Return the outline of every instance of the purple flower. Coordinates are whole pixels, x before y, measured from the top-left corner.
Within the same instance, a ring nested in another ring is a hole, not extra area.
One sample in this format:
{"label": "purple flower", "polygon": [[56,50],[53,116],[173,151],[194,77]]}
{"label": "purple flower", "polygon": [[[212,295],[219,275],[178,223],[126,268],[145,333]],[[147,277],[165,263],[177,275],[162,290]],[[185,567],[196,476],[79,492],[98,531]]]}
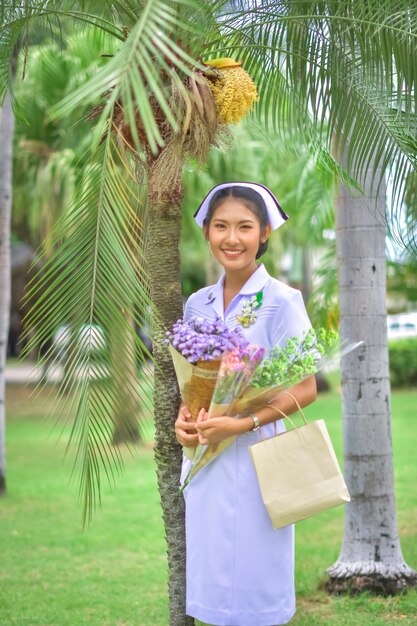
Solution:
{"label": "purple flower", "polygon": [[194,363],[199,360],[213,360],[220,357],[225,351],[236,349],[243,352],[249,345],[249,344],[238,327],[231,332],[219,317],[213,321],[209,322],[201,318],[192,318],[186,321],[179,319],[173,326],[172,331],[166,333],[167,338],[178,351],[189,361]]}

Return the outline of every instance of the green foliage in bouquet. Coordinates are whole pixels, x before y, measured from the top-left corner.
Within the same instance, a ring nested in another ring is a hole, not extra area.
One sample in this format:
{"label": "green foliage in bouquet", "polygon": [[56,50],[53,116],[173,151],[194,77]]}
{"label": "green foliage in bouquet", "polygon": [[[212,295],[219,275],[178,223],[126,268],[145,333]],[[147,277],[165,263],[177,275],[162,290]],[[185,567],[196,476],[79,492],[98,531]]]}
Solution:
{"label": "green foliage in bouquet", "polygon": [[256,368],[250,383],[251,387],[264,388],[280,385],[290,386],[297,383],[304,378],[317,372],[320,359],[338,346],[339,342],[339,335],[337,331],[320,328],[316,330],[312,328],[304,334],[302,338],[295,337],[288,339],[284,347],[277,346],[271,350],[268,356]]}

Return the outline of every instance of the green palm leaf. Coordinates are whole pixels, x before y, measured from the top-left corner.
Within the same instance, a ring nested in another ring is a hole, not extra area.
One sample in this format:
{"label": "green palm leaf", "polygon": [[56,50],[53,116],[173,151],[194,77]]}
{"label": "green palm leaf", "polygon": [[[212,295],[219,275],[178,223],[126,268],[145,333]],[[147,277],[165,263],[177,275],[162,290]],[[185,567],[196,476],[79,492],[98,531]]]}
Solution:
{"label": "green palm leaf", "polygon": [[[250,19],[245,15],[225,16],[222,27],[222,37],[213,41],[208,49],[210,56],[219,44],[226,55],[242,57],[245,67],[256,74],[260,97],[257,113],[260,119],[270,118],[275,129],[296,128],[303,133],[307,142],[317,141],[317,146],[326,146],[329,153],[333,142],[341,149],[348,148],[348,173],[362,181],[372,159],[379,166],[374,169],[375,184],[379,184],[387,168],[392,171],[394,208],[399,225],[404,196],[403,180],[415,169],[417,149],[415,133],[415,105],[417,76],[416,51],[417,8],[406,2],[396,3],[394,14],[392,2],[382,2],[370,13],[367,3],[333,2],[263,2],[260,8],[253,8]],[[413,247],[417,246],[414,231],[393,233]]]}
{"label": "green palm leaf", "polygon": [[181,27],[182,33],[187,39],[190,29],[196,38],[198,34],[197,27],[180,21],[177,17],[178,8],[182,5],[195,6],[193,2],[175,2],[170,6],[160,0],[150,0],[143,4],[143,10],[125,42],[121,46],[118,52],[100,72],[91,80],[66,98],[52,110],[53,115],[59,116],[73,110],[82,103],[97,101],[97,96],[112,93],[97,128],[97,137],[104,132],[108,119],[112,117],[116,101],[120,102],[131,131],[136,149],[140,150],[143,146],[143,141],[136,130],[139,124],[152,152],[156,154],[165,143],[157,122],[158,107],[166,122],[176,131],[179,123],[176,110],[170,101],[169,90],[173,68],[183,74],[189,75],[198,62],[175,40],[181,36],[171,30]]}
{"label": "green palm leaf", "polygon": [[[109,133],[95,160],[90,162],[83,174],[78,196],[56,225],[51,238],[57,250],[50,258],[46,258],[42,270],[30,283],[25,298],[28,302],[36,295],[37,303],[26,317],[24,338],[29,337],[23,356],[37,346],[42,346],[63,323],[67,323],[69,364],[51,412],[58,411],[65,394],[75,411],[69,443],[75,450],[75,465],[79,471],[79,492],[84,504],[83,513],[84,522],[89,519],[100,495],[101,474],[104,469],[110,481],[114,479],[114,471],[122,467],[122,458],[119,449],[111,446],[111,435],[114,425],[114,408],[119,396],[129,394],[134,401],[140,396],[149,397],[149,370],[139,376],[137,385],[126,379],[125,372],[119,368],[110,347],[109,337],[116,332],[119,337],[126,337],[119,329],[126,326],[130,340],[119,346],[136,366],[150,356],[143,342],[127,323],[125,311],[133,310],[136,323],[142,327],[152,314],[158,320],[149,298],[149,286],[143,267],[143,235],[137,194],[125,168],[126,164],[122,166],[113,142]],[[91,349],[96,340],[94,332],[95,324],[104,332],[106,344],[100,352]],[[39,368],[51,358],[53,351],[51,347],[40,361]],[[39,259],[44,258],[44,251],[40,249]]]}
{"label": "green palm leaf", "polygon": [[7,92],[10,88],[13,97],[12,85],[11,82],[13,58],[15,48],[18,38],[17,33],[12,33],[7,30],[0,30],[0,58],[1,60],[5,59],[5,62],[0,62],[0,103],[2,103]]}
{"label": "green palm leaf", "polygon": [[[120,40],[124,40],[124,33],[121,23],[117,24],[114,20],[115,14],[110,6],[97,0],[31,0],[15,0],[7,1],[0,3],[0,22],[2,30],[14,33],[25,30],[27,36],[29,28],[33,23],[50,27],[54,24],[59,26],[60,22],[68,18],[80,23],[80,25],[88,25],[96,27],[112,36]],[[120,8],[119,19],[122,20],[129,16],[122,8],[123,2],[118,2]]]}

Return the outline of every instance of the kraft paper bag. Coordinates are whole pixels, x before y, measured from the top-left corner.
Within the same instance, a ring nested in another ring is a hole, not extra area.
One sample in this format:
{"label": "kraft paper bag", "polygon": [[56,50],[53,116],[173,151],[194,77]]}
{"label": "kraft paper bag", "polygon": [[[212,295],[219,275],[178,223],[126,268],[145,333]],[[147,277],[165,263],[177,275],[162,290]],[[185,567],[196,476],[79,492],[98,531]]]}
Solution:
{"label": "kraft paper bag", "polygon": [[339,466],[324,420],[318,420],[303,425],[252,445],[249,448],[258,478],[262,498],[274,528],[279,528],[311,516],[325,510],[350,501],[350,497]]}

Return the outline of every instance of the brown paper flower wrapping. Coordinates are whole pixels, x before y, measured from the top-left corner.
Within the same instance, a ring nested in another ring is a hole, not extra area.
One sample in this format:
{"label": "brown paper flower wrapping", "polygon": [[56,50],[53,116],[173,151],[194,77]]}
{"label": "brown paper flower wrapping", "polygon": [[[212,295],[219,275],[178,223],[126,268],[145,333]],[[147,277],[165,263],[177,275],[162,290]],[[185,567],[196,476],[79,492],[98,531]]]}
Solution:
{"label": "brown paper flower wrapping", "polygon": [[216,383],[217,377],[221,362],[221,359],[210,361],[199,361],[193,367],[191,379],[184,385],[184,398],[191,413],[193,421],[197,420],[198,414],[202,407],[208,410],[210,405]]}
{"label": "brown paper flower wrapping", "polygon": [[221,359],[211,360],[204,361],[200,360],[195,364],[190,363],[183,355],[170,345],[169,350],[171,354],[182,398],[192,414],[192,418],[195,422],[199,412],[203,407],[208,411],[212,398],[221,362]]}

